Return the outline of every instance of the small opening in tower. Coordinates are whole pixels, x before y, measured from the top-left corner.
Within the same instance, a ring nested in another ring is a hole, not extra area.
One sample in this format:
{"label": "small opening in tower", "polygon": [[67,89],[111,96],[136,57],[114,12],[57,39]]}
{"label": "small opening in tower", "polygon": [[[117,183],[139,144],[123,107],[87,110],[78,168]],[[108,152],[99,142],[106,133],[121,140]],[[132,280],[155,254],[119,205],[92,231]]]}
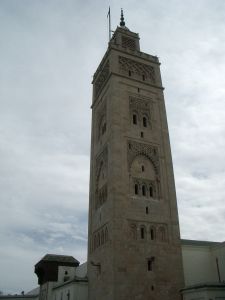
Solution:
{"label": "small opening in tower", "polygon": [[141,166],[142,172],[146,171],[145,170],[144,165]]}
{"label": "small opening in tower", "polygon": [[145,231],[143,227],[141,229],[141,239],[144,239],[145,237]]}
{"label": "small opening in tower", "polygon": [[152,271],[152,266],[153,262],[152,259],[148,259],[147,265],[148,267],[148,271]]}
{"label": "small opening in tower", "polygon": [[131,76],[131,71],[129,69],[129,76]]}
{"label": "small opening in tower", "polygon": [[147,206],[146,208],[146,214],[150,213],[149,212],[149,208]]}
{"label": "small opening in tower", "polygon": [[141,133],[141,137],[143,138],[144,137],[144,133],[142,131]]}
{"label": "small opening in tower", "polygon": [[142,75],[142,78],[144,82],[145,80],[145,75]]}
{"label": "small opening in tower", "polygon": [[151,240],[154,240],[155,238],[155,233],[153,227],[150,231]]}
{"label": "small opening in tower", "polygon": [[153,291],[154,290],[154,286],[151,286],[151,290]]}
{"label": "small opening in tower", "polygon": [[143,117],[143,127],[147,127],[147,121],[146,117]]}
{"label": "small opening in tower", "polygon": [[135,124],[136,126],[137,122],[137,115],[135,114],[133,114],[133,124]]}
{"label": "small opening in tower", "polygon": [[139,94],[140,91],[140,88],[137,89]]}
{"label": "small opening in tower", "polygon": [[138,184],[135,184],[135,195],[138,195]]}
{"label": "small opening in tower", "polygon": [[149,189],[150,195],[150,197],[153,197],[153,189],[151,185]]}
{"label": "small opening in tower", "polygon": [[145,196],[146,196],[146,188],[144,184],[142,187],[142,195]]}

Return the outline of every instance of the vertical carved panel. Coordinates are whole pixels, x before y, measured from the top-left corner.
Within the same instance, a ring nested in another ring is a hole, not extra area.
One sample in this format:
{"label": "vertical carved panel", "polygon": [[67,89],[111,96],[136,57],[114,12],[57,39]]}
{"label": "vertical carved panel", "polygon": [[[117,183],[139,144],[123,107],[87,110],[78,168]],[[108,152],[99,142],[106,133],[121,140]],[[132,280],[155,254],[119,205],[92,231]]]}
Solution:
{"label": "vertical carved panel", "polygon": [[95,83],[95,96],[99,96],[98,95],[103,87],[105,83],[108,78],[109,74],[109,61],[107,61],[104,66],[100,72],[100,74],[99,74],[97,79]]}

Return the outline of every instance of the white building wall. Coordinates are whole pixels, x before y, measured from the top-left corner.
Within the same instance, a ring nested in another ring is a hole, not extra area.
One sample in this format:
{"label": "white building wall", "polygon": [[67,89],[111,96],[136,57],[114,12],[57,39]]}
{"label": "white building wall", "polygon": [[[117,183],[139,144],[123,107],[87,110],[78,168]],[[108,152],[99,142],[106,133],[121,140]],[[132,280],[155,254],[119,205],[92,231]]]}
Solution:
{"label": "white building wall", "polygon": [[218,281],[218,279],[215,267],[215,260],[213,266],[212,255],[210,248],[210,247],[203,246],[189,245],[182,245],[183,266],[184,270],[185,286],[202,283],[205,282],[214,282]]}

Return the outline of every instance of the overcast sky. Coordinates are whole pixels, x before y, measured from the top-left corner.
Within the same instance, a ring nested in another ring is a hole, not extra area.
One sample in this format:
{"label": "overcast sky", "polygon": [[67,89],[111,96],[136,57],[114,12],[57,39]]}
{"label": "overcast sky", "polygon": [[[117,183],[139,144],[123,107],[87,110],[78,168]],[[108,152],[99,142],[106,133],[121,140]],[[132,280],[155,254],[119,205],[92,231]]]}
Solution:
{"label": "overcast sky", "polygon": [[0,202],[0,290],[6,293],[19,293],[23,290],[28,291],[37,286],[37,278],[33,271],[34,265],[47,253],[55,253],[72,255],[81,262],[86,261],[88,195],[89,189],[89,171],[92,77],[107,47],[108,38],[106,14],[110,3],[112,16],[112,26],[114,30],[119,23],[120,7],[124,8],[126,26],[131,30],[140,34],[141,51],[159,56],[164,87],[173,158],[182,238],[221,241],[225,240],[224,224],[225,220],[225,105],[225,0],[144,0],[140,1],[66,0],[0,0]]}

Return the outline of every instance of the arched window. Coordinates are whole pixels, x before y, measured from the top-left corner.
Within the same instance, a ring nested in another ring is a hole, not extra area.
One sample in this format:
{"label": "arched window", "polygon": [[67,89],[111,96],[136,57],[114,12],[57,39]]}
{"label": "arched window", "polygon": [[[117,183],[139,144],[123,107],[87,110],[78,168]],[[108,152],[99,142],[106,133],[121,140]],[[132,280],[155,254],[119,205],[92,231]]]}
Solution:
{"label": "arched window", "polygon": [[133,114],[133,124],[135,124],[136,126],[137,122],[137,115],[135,114]]}
{"label": "arched window", "polygon": [[140,235],[141,239],[145,239],[146,237],[146,231],[144,226],[143,225],[140,229]]}
{"label": "arched window", "polygon": [[147,118],[145,117],[143,117],[143,127],[147,127]]}
{"label": "arched window", "polygon": [[142,172],[146,171],[145,170],[144,165],[142,165],[141,168]]}
{"label": "arched window", "polygon": [[160,227],[159,230],[159,238],[161,241],[165,241],[166,238],[165,233],[165,228],[164,227]]}
{"label": "arched window", "polygon": [[145,75],[142,75],[142,78],[144,82],[145,80]]}
{"label": "arched window", "polygon": [[153,187],[151,185],[149,188],[149,193],[151,198],[153,198]]}
{"label": "arched window", "polygon": [[151,227],[150,232],[150,236],[151,240],[155,240],[156,236],[155,235],[155,228],[153,227]]}
{"label": "arched window", "polygon": [[144,185],[142,185],[142,195],[145,196],[146,196],[146,186]]}
{"label": "arched window", "polygon": [[135,195],[138,195],[138,184],[135,184]]}

